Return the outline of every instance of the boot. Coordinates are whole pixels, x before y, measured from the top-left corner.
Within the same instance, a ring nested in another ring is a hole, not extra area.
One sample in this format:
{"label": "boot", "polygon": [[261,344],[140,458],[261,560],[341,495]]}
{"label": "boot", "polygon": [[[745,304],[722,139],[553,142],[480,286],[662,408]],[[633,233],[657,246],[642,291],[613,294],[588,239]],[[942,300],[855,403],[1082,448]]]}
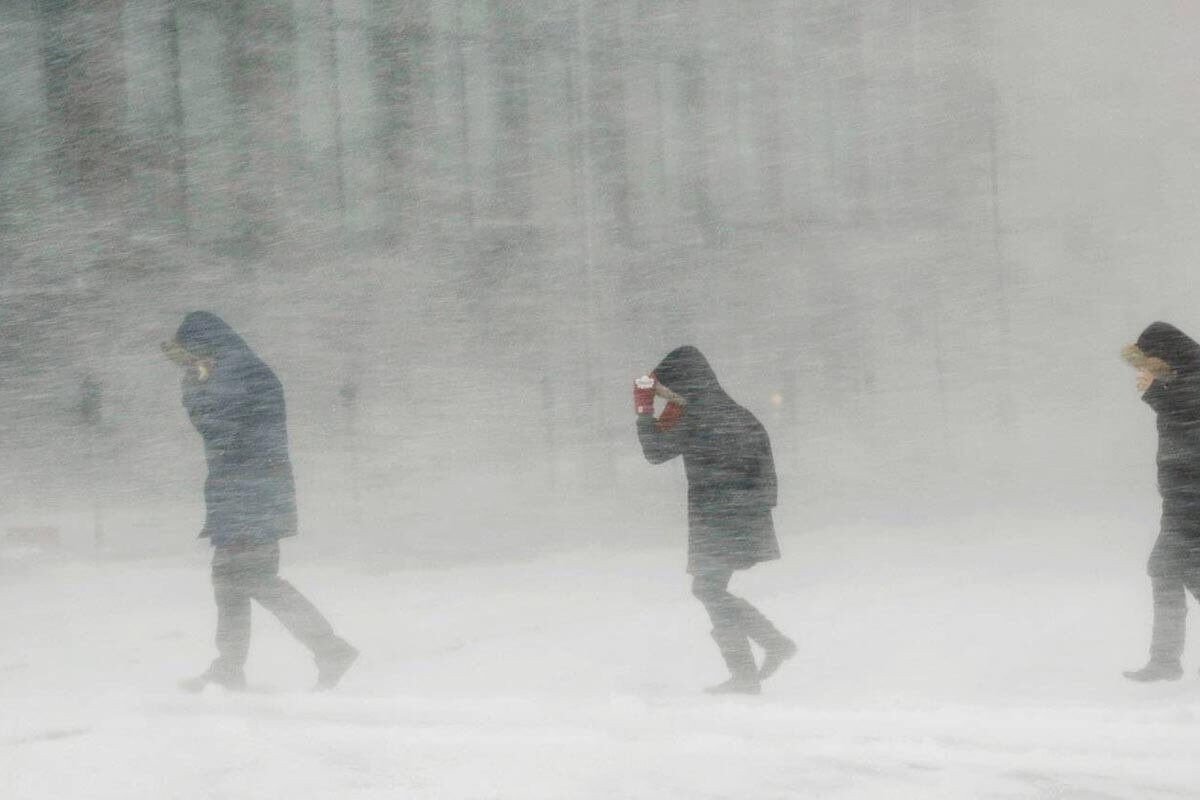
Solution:
{"label": "boot", "polygon": [[707,694],[743,694],[756,695],[761,693],[761,687],[758,668],[754,660],[746,635],[736,628],[721,628],[712,630],[712,634],[731,674],[731,678],[720,684],[705,689]]}
{"label": "boot", "polygon": [[1182,667],[1178,660],[1174,661],[1159,661],[1151,660],[1147,665],[1139,670],[1123,672],[1124,677],[1132,681],[1146,683],[1150,682],[1179,680],[1182,676]]}
{"label": "boot", "polygon": [[734,598],[732,602],[737,612],[739,625],[750,639],[764,649],[765,655],[763,663],[759,671],[759,680],[764,680],[774,674],[785,661],[793,657],[797,651],[795,643],[783,634],[779,630],[762,612],[747,601],[741,598]]}
{"label": "boot", "polygon": [[241,668],[230,668],[223,665],[218,659],[206,671],[199,675],[179,682],[180,689],[192,693],[200,693],[211,683],[222,687],[229,691],[237,692],[246,691],[246,682],[244,672]]}
{"label": "boot", "polygon": [[765,680],[771,676],[788,660],[796,655],[797,649],[795,642],[783,636],[780,641],[767,648],[762,665],[759,670],[759,680]]}
{"label": "boot", "polygon": [[753,695],[757,695],[761,694],[761,684],[756,680],[752,681],[748,679],[734,677],[722,683],[704,688],[705,693],[713,695],[734,694]]}
{"label": "boot", "polygon": [[337,639],[337,645],[317,657],[318,677],[314,691],[323,691],[333,689],[359,656],[359,651],[351,645],[343,640]]}

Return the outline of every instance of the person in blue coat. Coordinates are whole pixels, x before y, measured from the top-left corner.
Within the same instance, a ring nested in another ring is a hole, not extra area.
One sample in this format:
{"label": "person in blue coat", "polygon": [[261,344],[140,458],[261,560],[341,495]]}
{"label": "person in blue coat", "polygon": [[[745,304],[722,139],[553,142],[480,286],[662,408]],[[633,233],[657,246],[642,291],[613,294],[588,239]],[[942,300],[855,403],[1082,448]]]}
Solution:
{"label": "person in blue coat", "polygon": [[[726,393],[704,355],[693,346],[682,346],[669,353],[651,374],[635,382],[634,396],[638,436],[646,460],[657,465],[682,456],[688,485],[688,572],[693,576],[692,593],[703,603],[713,625],[712,634],[732,676],[708,692],[759,694],[762,682],[796,653],[796,645],[749,602],[729,592],[728,585],[734,572],[781,556],[771,515],[777,501],[777,480],[769,438],[760,422]],[[654,417],[654,395],[658,394],[670,400],[659,419]],[[759,644],[766,652],[761,667],[756,664],[749,641]]]}
{"label": "person in blue coat", "polygon": [[356,659],[357,651],[337,634],[311,602],[279,575],[280,540],[298,534],[294,480],[289,456],[284,391],[275,374],[225,321],[208,312],[189,312],[172,341],[163,346],[168,357],[184,369],[182,384],[183,406],[203,441],[208,469],[204,488],[206,519],[200,535],[213,545],[212,578],[218,614],[216,641],[218,656],[204,673],[183,683],[183,688],[197,692],[211,682],[237,691],[245,687],[244,669],[250,640],[251,599],[271,611],[297,639],[312,651],[318,670],[317,688],[332,688]]}

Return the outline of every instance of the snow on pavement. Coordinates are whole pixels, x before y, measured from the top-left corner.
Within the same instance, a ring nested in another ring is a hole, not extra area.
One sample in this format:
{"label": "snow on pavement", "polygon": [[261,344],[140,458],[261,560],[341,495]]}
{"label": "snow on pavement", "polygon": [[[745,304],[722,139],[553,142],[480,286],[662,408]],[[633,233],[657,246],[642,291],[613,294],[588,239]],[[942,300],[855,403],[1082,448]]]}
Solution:
{"label": "snow on pavement", "polygon": [[213,612],[202,553],[176,560],[68,562],[0,573],[4,617],[0,647],[0,796],[7,798],[513,798],[1183,798],[1200,796],[1200,683],[1193,655],[1183,682],[1144,687],[1123,681],[1119,671],[1144,661],[1150,595],[1141,569],[1151,534],[1111,520],[1057,524],[966,524],[952,531],[871,528],[828,530],[785,538],[786,560],[737,575],[732,588],[756,602],[798,641],[802,652],[755,698],[711,698],[696,690],[723,677],[699,604],[689,595],[679,550],[572,552],[521,562],[378,573],[284,557],[284,571],[364,653],[336,693],[310,694],[312,663],[273,619],[256,609],[248,694],[184,695],[173,688],[178,678],[201,670],[210,657]]}

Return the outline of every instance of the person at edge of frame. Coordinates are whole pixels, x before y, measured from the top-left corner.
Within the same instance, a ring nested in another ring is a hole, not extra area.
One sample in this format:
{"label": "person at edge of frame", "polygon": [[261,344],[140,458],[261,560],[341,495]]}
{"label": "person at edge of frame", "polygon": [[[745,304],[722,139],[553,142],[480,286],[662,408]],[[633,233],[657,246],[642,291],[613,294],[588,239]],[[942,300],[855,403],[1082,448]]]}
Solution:
{"label": "person at edge of frame", "polygon": [[1186,638],[1186,590],[1200,599],[1200,344],[1166,322],[1154,322],[1141,333],[1136,342],[1123,349],[1123,358],[1138,371],[1137,388],[1156,415],[1158,437],[1157,476],[1162,502],[1160,533],[1150,555],[1147,570],[1152,583],[1153,621],[1149,662],[1141,669],[1123,672],[1126,678],[1140,682],[1176,680],[1182,676],[1181,658]]}
{"label": "person at edge of frame", "polygon": [[275,614],[292,635],[312,651],[318,671],[316,690],[333,688],[356,659],[359,652],[337,634],[315,606],[279,574],[280,539],[298,534],[294,483],[288,448],[284,393],[277,376],[223,320],[207,311],[187,314],[172,341],[162,344],[165,355],[183,369],[182,403],[204,443],[208,472],[205,484],[206,520],[200,535],[213,545],[212,580],[217,609],[216,658],[204,673],[181,682],[181,688],[197,693],[211,682],[237,692],[246,688],[245,669],[251,633],[251,599]]}
{"label": "person at edge of frame", "polygon": [[[712,624],[712,635],[731,675],[729,679],[705,690],[714,694],[759,694],[762,682],[797,652],[795,643],[783,634],[754,606],[727,590],[734,572],[781,556],[771,515],[777,501],[777,480],[768,435],[759,421],[725,392],[705,357],[693,346],[682,346],[669,353],[652,373],[635,381],[634,396],[638,436],[645,458],[654,465],[682,456],[688,484],[688,510],[689,530],[687,572],[693,576],[692,591],[706,609]],[[660,418],[654,418],[654,399],[657,394],[669,400]],[[757,665],[749,642],[753,641],[765,650],[762,666]]]}

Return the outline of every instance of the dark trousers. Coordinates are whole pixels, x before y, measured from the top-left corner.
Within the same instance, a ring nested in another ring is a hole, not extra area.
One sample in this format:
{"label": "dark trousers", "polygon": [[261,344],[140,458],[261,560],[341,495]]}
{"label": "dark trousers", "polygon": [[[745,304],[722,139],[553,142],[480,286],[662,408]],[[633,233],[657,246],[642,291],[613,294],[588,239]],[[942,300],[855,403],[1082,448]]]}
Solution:
{"label": "dark trousers", "polygon": [[747,601],[728,592],[728,585],[733,574],[732,570],[720,570],[694,574],[692,588],[693,594],[703,603],[713,625],[713,637],[734,674],[753,662],[749,647],[749,640],[753,641],[768,651],[781,647],[788,640],[770,621],[764,614]]}
{"label": "dark trousers", "polygon": [[265,544],[215,547],[212,565],[212,579],[218,614],[216,644],[219,655],[215,667],[229,672],[241,672],[247,658],[251,631],[251,599],[255,601],[274,614],[291,634],[310,649],[316,658],[337,648],[341,641],[334,633],[330,624],[311,602],[278,574],[280,552],[278,542]]}
{"label": "dark trousers", "polygon": [[1200,539],[1184,535],[1170,527],[1164,526],[1150,556],[1147,571],[1151,579],[1154,605],[1153,627],[1150,655],[1152,661],[1160,663],[1178,663],[1182,655],[1186,636],[1187,590],[1200,600]]}

